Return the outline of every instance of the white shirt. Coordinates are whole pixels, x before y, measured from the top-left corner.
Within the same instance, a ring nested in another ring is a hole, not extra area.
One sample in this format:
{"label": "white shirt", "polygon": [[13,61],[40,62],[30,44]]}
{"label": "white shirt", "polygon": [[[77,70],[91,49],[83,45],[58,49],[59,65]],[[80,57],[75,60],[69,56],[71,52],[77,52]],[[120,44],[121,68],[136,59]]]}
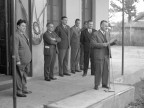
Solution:
{"label": "white shirt", "polygon": [[92,33],[92,29],[88,29],[88,32],[91,33]]}

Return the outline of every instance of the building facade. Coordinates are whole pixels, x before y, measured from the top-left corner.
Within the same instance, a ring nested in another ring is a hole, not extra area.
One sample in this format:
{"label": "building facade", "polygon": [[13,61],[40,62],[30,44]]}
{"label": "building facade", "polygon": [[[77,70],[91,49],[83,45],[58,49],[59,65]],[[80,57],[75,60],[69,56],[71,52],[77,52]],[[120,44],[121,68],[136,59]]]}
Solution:
{"label": "building facade", "polygon": [[[31,42],[32,57],[33,57],[31,65],[31,70],[30,76],[36,76],[43,75],[44,71],[44,64],[43,45],[42,35],[46,30],[46,23],[49,22],[53,22],[55,27],[59,24],[61,16],[67,16],[68,18],[68,24],[70,27],[74,25],[74,22],[76,18],[78,18],[82,20],[81,27],[83,23],[83,22],[91,19],[92,20],[94,21],[94,27],[95,29],[99,29],[99,24],[101,20],[108,20],[108,19],[109,0],[16,0],[16,21],[19,19],[23,19],[27,20],[28,24],[28,32]],[[12,45],[11,40],[12,36],[11,35],[11,29],[14,25],[11,25],[11,1],[7,0],[1,0],[0,7],[0,18],[3,20],[0,20],[0,24],[3,25],[0,29],[0,70],[1,68],[0,74],[7,74],[7,75],[11,74],[11,54],[12,50],[11,45]],[[56,61],[55,68],[55,72],[58,72],[58,61]]]}

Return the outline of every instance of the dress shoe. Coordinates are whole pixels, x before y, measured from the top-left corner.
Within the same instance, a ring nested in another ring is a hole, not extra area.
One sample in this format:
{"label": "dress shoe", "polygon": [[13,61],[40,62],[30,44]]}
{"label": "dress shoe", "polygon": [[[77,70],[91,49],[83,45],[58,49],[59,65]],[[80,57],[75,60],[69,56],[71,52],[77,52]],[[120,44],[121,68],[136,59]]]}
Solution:
{"label": "dress shoe", "polygon": [[20,97],[28,97],[26,95],[22,93],[21,95],[21,93],[17,93],[17,96]]}
{"label": "dress shoe", "polygon": [[94,88],[95,90],[99,90],[98,86],[95,86]]}
{"label": "dress shoe", "polygon": [[83,72],[80,70],[76,70],[76,72]]}
{"label": "dress shoe", "polygon": [[72,75],[68,73],[64,73],[64,75],[70,76]]}
{"label": "dress shoe", "polygon": [[72,69],[71,73],[75,74],[75,71],[73,70]]}
{"label": "dress shoe", "polygon": [[64,75],[63,74],[59,74],[60,77],[64,77]]}
{"label": "dress shoe", "polygon": [[57,78],[53,77],[49,78],[52,80],[57,80]]}
{"label": "dress shoe", "polygon": [[88,73],[85,73],[81,76],[85,77],[87,74]]}
{"label": "dress shoe", "polygon": [[106,85],[102,85],[102,88],[106,88],[109,89],[111,88]]}
{"label": "dress shoe", "polygon": [[25,94],[31,94],[33,92],[31,91],[26,90],[22,92]]}
{"label": "dress shoe", "polygon": [[46,78],[45,81],[51,81],[51,79],[50,78]]}

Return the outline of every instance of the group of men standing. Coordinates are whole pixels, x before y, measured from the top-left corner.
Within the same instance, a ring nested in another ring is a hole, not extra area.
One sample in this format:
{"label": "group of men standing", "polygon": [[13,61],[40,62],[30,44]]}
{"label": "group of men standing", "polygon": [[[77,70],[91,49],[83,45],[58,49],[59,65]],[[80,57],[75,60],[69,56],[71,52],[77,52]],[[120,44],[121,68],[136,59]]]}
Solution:
{"label": "group of men standing", "polygon": [[[52,23],[48,23],[47,26],[47,30],[44,34],[43,36],[44,42],[44,56],[45,60],[44,65],[44,76],[46,81],[56,80],[56,78],[54,78],[53,74],[55,59],[52,59],[54,55],[54,58],[56,58],[55,53],[56,52],[58,53],[59,71],[59,76],[63,77],[65,75],[69,76],[71,75],[68,70],[69,51],[70,47],[71,49],[71,55],[70,59],[71,69],[71,73],[75,74],[77,72],[81,72],[82,70],[84,71],[83,76],[86,76],[89,64],[89,60],[91,57],[91,74],[94,75],[93,57],[91,52],[90,41],[92,34],[97,30],[93,29],[93,23],[90,19],[88,22],[85,22],[85,28],[81,29],[80,28],[80,19],[76,19],[75,21],[75,25],[70,28],[67,24],[68,19],[66,18],[68,17],[64,16],[61,18],[61,22],[60,25],[57,26],[55,30],[54,31],[54,26],[52,29],[49,27],[54,25]],[[58,48],[58,52],[57,50]]]}
{"label": "group of men standing", "polygon": [[[75,21],[75,25],[74,26],[70,28],[67,24],[68,19],[65,15],[61,19],[61,23],[54,30],[54,26],[53,23],[48,23],[46,24],[47,30],[44,34],[43,36],[44,44],[44,79],[47,81],[55,80],[58,79],[54,77],[54,67],[56,59],[56,54],[58,54],[59,74],[60,77],[64,77],[64,75],[70,76],[71,75],[68,70],[69,50],[71,47],[71,73],[75,74],[77,72],[81,72],[83,69],[83,75],[81,76],[86,76],[87,74],[88,69],[89,65],[89,61],[91,61],[91,75],[95,75],[95,85],[94,89],[98,90],[99,84],[100,86],[101,77],[102,75],[102,87],[106,88],[110,88],[108,87],[109,71],[109,59],[111,56],[110,46],[115,44],[116,43],[116,39],[114,39],[110,40],[109,36],[108,27],[108,22],[104,20],[100,22],[100,30],[96,31],[93,27],[93,21],[91,20],[84,22],[84,26],[81,30],[80,27],[80,19],[76,19]],[[31,91],[28,91],[26,87],[26,70],[28,65],[31,61],[31,54],[29,46],[29,40],[25,33],[26,27],[26,21],[24,20],[19,20],[17,23],[17,30],[15,38],[16,63],[17,65],[17,96],[22,97],[26,97],[26,93],[27,94],[31,93]]]}
{"label": "group of men standing", "polygon": [[96,31],[93,27],[93,21],[91,20],[84,22],[84,26],[81,30],[80,27],[80,19],[76,19],[75,21],[75,25],[70,28],[67,24],[68,18],[64,15],[61,19],[61,23],[57,26],[55,30],[54,31],[54,26],[51,30],[50,27],[54,25],[52,23],[48,23],[47,26],[47,30],[44,34],[43,36],[44,42],[44,56],[45,60],[44,65],[44,76],[46,81],[56,80],[53,75],[54,65],[56,56],[55,55],[56,51],[58,53],[59,71],[59,76],[64,77],[64,75],[70,76],[71,75],[68,70],[69,50],[71,47],[71,56],[70,60],[71,66],[71,73],[75,74],[77,72],[81,72],[83,69],[83,75],[81,75],[86,77],[89,66],[89,60],[91,63],[91,75],[95,75],[95,87],[94,87],[97,91],[99,84],[100,86],[101,75],[102,77],[102,87],[107,88],[108,88],[109,65],[110,51],[110,45],[111,45],[115,44],[116,40],[112,40],[110,41],[108,29],[108,22],[104,20],[100,22],[100,30]]}

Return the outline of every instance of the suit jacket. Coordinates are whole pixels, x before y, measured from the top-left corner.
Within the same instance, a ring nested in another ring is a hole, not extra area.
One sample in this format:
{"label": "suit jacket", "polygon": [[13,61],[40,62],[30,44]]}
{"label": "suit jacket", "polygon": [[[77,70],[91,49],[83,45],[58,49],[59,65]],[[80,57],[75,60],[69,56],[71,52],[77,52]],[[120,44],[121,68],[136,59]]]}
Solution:
{"label": "suit jacket", "polygon": [[90,48],[90,42],[92,35],[96,30],[94,29],[92,29],[92,33],[90,34],[88,31],[88,29],[86,29],[81,32],[80,41],[83,46],[85,52],[90,51],[91,46]]}
{"label": "suit jacket", "polygon": [[57,54],[58,52],[57,43],[61,41],[61,38],[54,32],[50,33],[49,31],[46,31],[43,36],[44,44],[44,55],[48,56],[46,55],[52,55],[54,50],[55,51],[56,51]]}
{"label": "suit jacket", "polygon": [[16,58],[16,62],[22,62],[20,63],[26,65],[30,63],[31,59],[31,53],[29,45],[29,40],[27,36],[25,35],[27,34],[22,34],[21,32],[17,30],[16,32],[15,39],[15,50]]}
{"label": "suit jacket", "polygon": [[58,48],[61,49],[66,49],[70,47],[70,28],[67,24],[66,27],[66,29],[64,28],[62,24],[61,24],[57,26],[55,30],[55,31],[60,38],[61,38],[61,42],[58,43]]}
{"label": "suit jacket", "polygon": [[72,26],[74,27],[71,27],[71,37],[70,42],[71,46],[78,48],[80,47],[80,32],[81,34],[80,29],[79,26],[77,29],[76,26]]}
{"label": "suit jacket", "polygon": [[111,56],[110,46],[105,47],[104,44],[105,42],[106,44],[109,40],[110,42],[109,33],[107,32],[105,37],[99,29],[98,31],[94,32],[92,37],[91,40],[91,47],[93,48],[94,56],[95,59],[105,59],[103,58]]}

